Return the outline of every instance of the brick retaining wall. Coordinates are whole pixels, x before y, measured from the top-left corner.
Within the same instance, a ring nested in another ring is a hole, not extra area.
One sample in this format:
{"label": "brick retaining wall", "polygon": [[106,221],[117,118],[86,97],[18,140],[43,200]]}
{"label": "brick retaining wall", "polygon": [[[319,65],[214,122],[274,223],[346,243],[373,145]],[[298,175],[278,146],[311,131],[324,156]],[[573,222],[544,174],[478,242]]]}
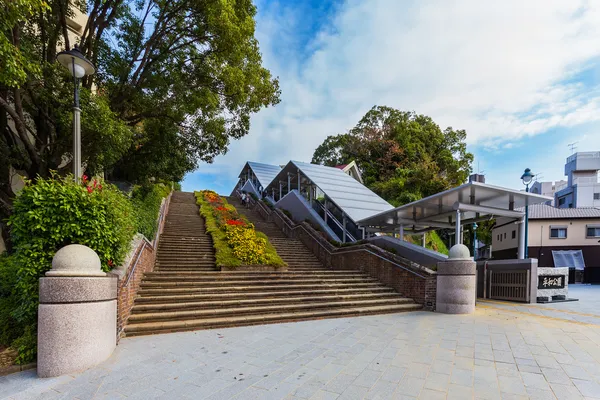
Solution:
{"label": "brick retaining wall", "polygon": [[393,288],[404,297],[411,298],[428,310],[435,310],[437,275],[435,271],[389,252],[372,244],[365,244],[338,248],[334,246],[316,230],[306,222],[296,223],[289,219],[284,213],[277,209],[272,211],[259,202],[252,201],[252,206],[257,208],[261,215],[272,221],[289,237],[297,238],[314,253],[323,264],[332,269],[357,269],[377,279],[384,284]]}
{"label": "brick retaining wall", "polygon": [[135,251],[130,256],[123,267],[113,270],[113,273],[118,276],[117,309],[117,342],[119,339],[132,309],[140,284],[145,273],[152,272],[154,267],[158,242],[163,229],[170,202],[171,194],[165,200],[161,207],[162,213],[157,230],[157,234],[152,243],[144,237],[134,241]]}

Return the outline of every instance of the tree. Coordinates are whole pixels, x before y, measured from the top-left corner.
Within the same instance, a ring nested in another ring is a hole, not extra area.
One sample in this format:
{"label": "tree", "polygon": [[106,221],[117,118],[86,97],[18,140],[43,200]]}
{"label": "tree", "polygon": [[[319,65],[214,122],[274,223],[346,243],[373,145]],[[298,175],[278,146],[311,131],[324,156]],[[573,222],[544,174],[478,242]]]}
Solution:
{"label": "tree", "polygon": [[311,162],[332,166],[348,163],[354,159],[362,172],[364,184],[394,205],[404,204],[461,184],[465,182],[471,170],[472,154],[466,151],[466,132],[448,127],[444,131],[429,117],[411,112],[406,112],[383,106],[375,106],[347,133],[335,136],[329,136],[315,151]]}
{"label": "tree", "polygon": [[80,49],[98,68],[97,74],[83,79],[82,96],[82,161],[89,172],[105,171],[110,178],[141,181],[151,176],[176,178],[195,168],[198,161],[211,162],[216,155],[226,152],[230,141],[248,134],[251,114],[264,107],[278,103],[280,94],[277,80],[263,67],[257,41],[254,37],[256,9],[250,0],[0,0],[3,12],[0,16],[0,171],[0,221],[9,216],[13,195],[9,177],[13,170],[22,171],[31,178],[48,176],[51,170],[70,172],[72,93],[72,77],[55,61],[58,50],[74,46],[68,34],[68,21],[78,9],[89,16],[81,36]]}

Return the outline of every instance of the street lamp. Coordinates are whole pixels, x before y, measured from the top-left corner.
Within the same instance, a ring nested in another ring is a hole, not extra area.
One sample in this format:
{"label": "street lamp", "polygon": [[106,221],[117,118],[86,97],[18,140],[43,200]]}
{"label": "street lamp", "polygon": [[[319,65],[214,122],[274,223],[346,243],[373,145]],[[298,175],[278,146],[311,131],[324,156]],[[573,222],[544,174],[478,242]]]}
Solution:
{"label": "street lamp", "polygon": [[[525,219],[524,224],[525,222],[524,249],[524,258],[527,259],[528,257],[528,196],[525,200],[526,203],[525,208]],[[534,176],[529,168],[526,168],[521,178],[522,182],[526,187],[526,192],[529,192],[529,185],[533,179]]]}
{"label": "street lamp", "polygon": [[77,182],[81,177],[82,173],[81,168],[81,142],[80,121],[79,94],[79,87],[80,79],[87,75],[91,75],[95,73],[95,66],[88,60],[84,56],[79,50],[76,44],[73,49],[61,52],[57,54],[57,59],[59,63],[69,70],[74,79],[74,95],[73,118],[73,170],[74,178]]}

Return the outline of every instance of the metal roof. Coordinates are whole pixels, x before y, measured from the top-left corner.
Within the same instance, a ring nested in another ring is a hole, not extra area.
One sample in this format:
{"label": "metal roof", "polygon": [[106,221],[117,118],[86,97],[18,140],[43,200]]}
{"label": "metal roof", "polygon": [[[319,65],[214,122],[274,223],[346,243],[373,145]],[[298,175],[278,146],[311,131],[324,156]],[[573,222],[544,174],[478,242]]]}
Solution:
{"label": "metal roof", "polygon": [[[600,208],[591,207],[569,208],[558,208],[544,204],[536,204],[534,205],[530,205],[528,211],[528,219],[567,219],[590,218],[600,218]],[[524,211],[524,208],[519,208],[519,211]]]}
{"label": "metal roof", "polygon": [[438,228],[452,228],[455,220],[457,208],[461,210],[462,216],[461,220],[463,224],[470,223],[497,215],[511,216],[515,218],[524,213],[515,210],[519,207],[524,207],[527,201],[529,205],[545,202],[553,198],[540,195],[486,184],[478,182],[470,182],[460,186],[372,216],[358,221],[359,225],[382,228],[396,228],[403,224],[406,230],[421,231]]}
{"label": "metal roof", "polygon": [[240,177],[243,177],[243,173],[246,169],[246,165],[251,169],[256,176],[260,184],[265,189],[277,175],[281,170],[281,166],[260,163],[248,161],[240,173]]}
{"label": "metal roof", "polygon": [[[349,218],[355,222],[386,210],[392,209],[394,207],[355,179],[338,168],[295,161],[290,161],[281,171],[278,175],[277,180],[286,181],[288,172],[296,174],[298,169],[307,178],[317,186],[335,205],[348,215]],[[271,182],[271,188],[276,188],[275,181]],[[294,179],[297,184],[297,178]]]}

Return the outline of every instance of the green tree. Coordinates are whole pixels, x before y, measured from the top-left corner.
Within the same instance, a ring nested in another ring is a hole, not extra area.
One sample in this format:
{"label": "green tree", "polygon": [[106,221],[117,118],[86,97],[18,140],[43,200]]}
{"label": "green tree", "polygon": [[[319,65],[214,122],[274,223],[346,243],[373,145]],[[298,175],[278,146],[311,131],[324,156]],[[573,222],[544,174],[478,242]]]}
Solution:
{"label": "green tree", "polygon": [[81,36],[80,49],[98,68],[97,74],[83,79],[82,96],[82,159],[89,172],[104,171],[112,178],[141,182],[151,176],[169,180],[179,180],[200,161],[211,162],[216,155],[225,153],[231,140],[248,134],[251,114],[264,107],[278,103],[280,94],[277,80],[263,67],[257,40],[254,36],[256,9],[251,0],[0,0],[3,11],[0,15],[0,154],[0,221],[10,215],[13,196],[10,183],[11,170],[21,170],[31,178],[48,176],[51,170],[70,172],[72,78],[55,60],[58,50],[72,47],[67,23],[78,9],[89,16]]}
{"label": "green tree", "polygon": [[328,137],[315,151],[311,162],[332,166],[343,164],[355,160],[362,173],[363,179],[366,185],[392,204],[397,205],[405,204],[461,184],[465,182],[470,172],[473,155],[466,150],[466,132],[462,130],[455,130],[449,127],[442,131],[438,125],[429,117],[411,112],[406,112],[383,106],[375,106],[348,133]]}

